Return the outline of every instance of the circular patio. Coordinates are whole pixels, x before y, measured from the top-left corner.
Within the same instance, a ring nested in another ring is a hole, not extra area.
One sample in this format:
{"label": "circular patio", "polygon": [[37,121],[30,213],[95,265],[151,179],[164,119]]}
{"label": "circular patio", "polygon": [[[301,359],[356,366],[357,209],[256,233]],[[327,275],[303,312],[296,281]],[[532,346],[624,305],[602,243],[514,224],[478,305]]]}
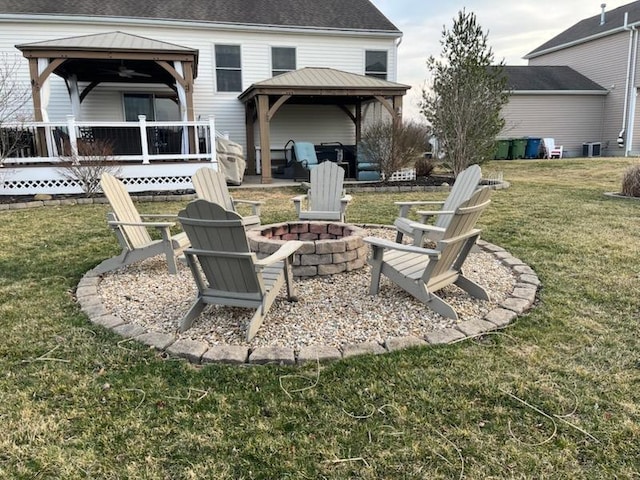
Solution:
{"label": "circular patio", "polygon": [[[77,297],[83,309],[94,323],[102,325],[125,337],[134,339],[169,354],[186,358],[195,363],[217,362],[236,363],[271,363],[288,364],[337,359],[363,353],[382,353],[416,345],[449,343],[504,327],[533,305],[539,280],[531,268],[499,247],[480,241],[478,252],[471,253],[465,263],[465,275],[489,290],[491,301],[483,301],[471,297],[455,286],[445,287],[439,294],[457,310],[459,321],[444,318],[383,278],[380,293],[374,297],[368,294],[370,278],[368,264],[360,269],[332,275],[295,279],[299,302],[289,304],[282,294],[268,313],[265,322],[251,342],[246,342],[245,330],[252,311],[245,309],[210,305],[185,333],[177,333],[178,323],[195,297],[196,289],[190,271],[180,264],[177,275],[169,275],[163,257],[157,257],[99,276],[88,272],[78,286]],[[392,239],[395,231],[383,226],[361,226],[368,235]]]}

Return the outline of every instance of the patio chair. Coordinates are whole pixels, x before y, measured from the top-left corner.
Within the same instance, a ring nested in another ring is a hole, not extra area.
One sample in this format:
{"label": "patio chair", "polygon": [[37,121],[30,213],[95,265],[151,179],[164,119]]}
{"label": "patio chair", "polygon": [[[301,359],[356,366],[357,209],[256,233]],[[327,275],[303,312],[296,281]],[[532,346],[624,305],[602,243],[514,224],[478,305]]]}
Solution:
{"label": "patio chair", "polygon": [[[151,257],[161,254],[165,254],[169,272],[174,275],[177,271],[175,259],[189,245],[186,233],[179,233],[172,236],[169,229],[175,225],[175,221],[159,221],[163,219],[176,218],[176,214],[153,214],[141,215],[134,205],[130,196],[122,182],[110,174],[105,172],[101,175],[100,185],[113,211],[107,214],[107,223],[113,230],[122,249],[120,255],[104,261],[94,269],[98,273],[103,273]],[[151,238],[147,228],[155,228],[161,233],[161,239],[155,240]],[[143,218],[152,220],[143,222]]]}
{"label": "patio chair", "polygon": [[306,194],[297,196],[292,199],[295,205],[299,220],[323,220],[344,222],[347,205],[352,199],[351,195],[345,195],[343,185],[345,170],[332,161],[325,161],[310,172],[310,188]]}
{"label": "patio chair", "polygon": [[220,205],[204,200],[195,200],[179,213],[178,217],[192,245],[185,253],[186,261],[191,270],[198,290],[197,298],[180,322],[180,331],[183,332],[190,328],[194,321],[208,304],[254,308],[255,311],[247,327],[247,342],[254,337],[284,283],[286,284],[288,301],[296,301],[290,266],[295,252],[303,245],[300,241],[288,241],[276,252],[264,259],[258,259],[255,253],[251,252],[242,218],[235,212],[227,210]]}
{"label": "patio chair", "polygon": [[[405,234],[413,238],[413,245],[422,246],[425,239],[438,240],[443,234],[450,222],[458,206],[469,198],[477,188],[482,178],[481,168],[477,165],[472,165],[460,173],[456,179],[446,200],[442,201],[417,201],[395,202],[400,208],[399,217],[393,222],[397,230],[396,242],[401,243]],[[421,219],[417,222],[408,218],[411,208],[421,205],[430,205],[441,206],[441,210],[427,211],[421,210],[417,212]],[[434,224],[425,223],[431,215],[436,217]]]}
{"label": "patio chair", "polygon": [[554,138],[543,138],[543,142],[545,153],[546,158],[550,159],[555,158],[561,159],[563,155],[563,146],[559,146],[555,144]]}
{"label": "patio chair", "polygon": [[264,202],[260,201],[255,201],[235,199],[231,196],[227,186],[225,174],[208,167],[204,167],[197,170],[192,179],[193,184],[198,198],[210,201],[222,205],[226,210],[236,211],[236,206],[242,204],[251,206],[252,214],[242,217],[244,226],[251,227],[260,225],[260,210]]}
{"label": "patio chair", "polygon": [[462,267],[471,249],[482,232],[474,227],[477,220],[484,209],[489,205],[491,190],[483,188],[476,191],[469,200],[458,207],[442,238],[435,249],[428,249],[411,245],[405,245],[374,237],[366,237],[364,241],[372,245],[372,253],[369,262],[372,267],[370,294],[375,295],[379,292],[381,275],[385,275],[391,281],[420,301],[424,303],[442,316],[457,320],[458,316],[453,307],[434,293],[453,283],[474,297],[489,301],[489,296],[485,289],[462,274]]}

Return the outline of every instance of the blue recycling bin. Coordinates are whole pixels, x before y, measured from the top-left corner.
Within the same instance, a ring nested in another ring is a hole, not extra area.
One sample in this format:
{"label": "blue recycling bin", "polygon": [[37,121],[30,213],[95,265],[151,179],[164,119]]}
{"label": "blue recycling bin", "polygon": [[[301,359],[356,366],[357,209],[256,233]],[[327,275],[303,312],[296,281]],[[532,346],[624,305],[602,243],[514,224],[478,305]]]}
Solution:
{"label": "blue recycling bin", "polygon": [[535,159],[539,158],[540,147],[542,139],[540,138],[528,138],[524,157],[528,159]]}

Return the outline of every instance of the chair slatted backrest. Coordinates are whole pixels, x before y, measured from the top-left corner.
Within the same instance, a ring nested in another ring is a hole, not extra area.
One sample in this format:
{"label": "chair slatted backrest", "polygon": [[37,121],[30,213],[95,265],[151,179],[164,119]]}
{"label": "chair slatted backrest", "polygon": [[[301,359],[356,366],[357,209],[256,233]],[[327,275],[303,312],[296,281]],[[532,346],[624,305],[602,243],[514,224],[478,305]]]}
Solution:
{"label": "chair slatted backrest", "polygon": [[344,173],[344,169],[334,163],[329,161],[325,161],[315,168],[311,170],[310,177],[309,204],[309,211],[334,211],[339,212],[341,208],[341,198],[343,195]]}
{"label": "chair slatted backrest", "polygon": [[314,143],[306,142],[295,142],[293,146],[296,160],[302,162],[306,162],[306,165],[309,166],[317,165],[318,161],[315,149]]}
{"label": "chair slatted backrest", "polygon": [[[468,200],[476,189],[481,180],[481,168],[477,165],[471,165],[460,173],[456,179],[446,200],[442,207],[442,211],[454,211],[464,202]],[[438,215],[434,224],[436,227],[446,228],[451,220],[452,215]]]}
{"label": "chair slatted backrest", "polygon": [[[100,182],[101,188],[109,203],[117,221],[131,223],[143,223],[140,215],[123,183],[111,174],[105,172],[102,174]],[[118,227],[128,244],[129,248],[133,249],[147,245],[152,242],[152,240],[147,229],[143,226],[127,225],[122,225]]]}
{"label": "chair slatted backrest", "polygon": [[221,205],[227,210],[235,211],[232,198],[229,192],[224,173],[212,169],[208,167],[204,167],[197,170],[193,176],[192,181],[198,198],[206,200]]}
{"label": "chair slatted backrest", "polygon": [[[185,209],[180,212],[178,218],[191,243],[191,249],[186,251],[194,250],[210,288],[222,292],[229,292],[230,296],[258,301],[262,299],[265,290],[261,275],[256,272],[254,263],[256,259],[255,254],[251,252],[242,219],[237,213],[224,209],[221,205],[201,199],[189,203]],[[207,253],[198,254],[199,250]]]}
{"label": "chair slatted backrest", "polygon": [[[437,281],[440,275],[448,275],[453,270],[458,270],[468,253],[472,245],[468,244],[468,239],[464,236],[473,231],[478,220],[483,211],[490,203],[491,190],[487,188],[481,188],[474,193],[471,198],[458,207],[443,236],[443,241],[438,243],[437,250],[441,250],[441,258],[436,262],[430,262],[422,278],[431,282]],[[458,240],[447,242],[448,240],[463,237]]]}

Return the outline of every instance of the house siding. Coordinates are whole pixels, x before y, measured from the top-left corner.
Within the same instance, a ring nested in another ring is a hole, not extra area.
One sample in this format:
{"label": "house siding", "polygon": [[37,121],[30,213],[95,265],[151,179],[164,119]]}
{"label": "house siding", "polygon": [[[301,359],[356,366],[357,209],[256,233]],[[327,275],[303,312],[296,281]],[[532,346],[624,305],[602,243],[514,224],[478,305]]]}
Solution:
{"label": "house siding", "polygon": [[502,115],[505,120],[506,124],[499,136],[503,138],[531,137],[538,138],[553,137],[557,145],[563,145],[565,157],[577,157],[582,155],[582,144],[586,142],[602,142],[603,125],[602,121],[605,100],[606,96],[598,95],[512,95],[508,104],[502,109]]}
{"label": "house siding", "polygon": [[[618,148],[617,143],[618,136],[623,127],[625,92],[630,33],[624,32],[533,58],[529,60],[529,65],[567,65],[610,91],[605,97],[602,118],[602,139],[605,155],[619,155],[624,154],[624,149]],[[640,129],[635,128],[634,135],[640,140]],[[640,146],[640,141],[634,140],[635,150]]]}
{"label": "house siding", "polygon": [[[364,75],[364,52],[368,49],[387,50],[388,54],[389,81],[396,81],[397,50],[394,37],[373,35],[370,39],[365,32],[350,35],[310,32],[275,33],[267,32],[219,30],[213,28],[193,28],[145,25],[122,25],[98,23],[63,23],[50,16],[46,23],[33,21],[3,21],[0,14],[0,52],[17,55],[20,63],[19,78],[29,84],[28,64],[14,45],[68,37],[104,33],[118,30],[199,50],[198,73],[194,88],[195,117],[204,119],[211,115],[215,116],[216,130],[229,133],[231,139],[246,147],[244,107],[237,97],[242,92],[217,92],[215,84],[215,64],[214,45],[219,44],[241,45],[243,91],[254,83],[271,77],[271,60],[270,49],[272,45],[296,47],[298,68],[317,66],[328,67]],[[272,140],[277,148],[293,136],[312,140],[353,142],[353,122],[336,108],[299,108],[286,106],[274,118]],[[123,120],[122,93],[144,91],[150,92],[169,91],[164,87],[149,85],[114,84],[99,86],[88,95],[82,105],[84,120]],[[72,111],[63,79],[51,76],[51,98],[48,110],[50,121],[63,121]]]}

